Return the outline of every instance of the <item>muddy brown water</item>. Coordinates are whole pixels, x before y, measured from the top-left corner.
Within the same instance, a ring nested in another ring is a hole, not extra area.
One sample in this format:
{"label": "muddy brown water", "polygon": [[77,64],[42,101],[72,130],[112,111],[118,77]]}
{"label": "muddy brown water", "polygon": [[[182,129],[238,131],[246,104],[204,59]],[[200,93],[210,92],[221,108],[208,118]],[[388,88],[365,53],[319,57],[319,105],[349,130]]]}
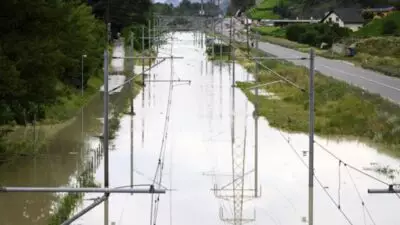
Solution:
{"label": "muddy brown water", "polygon": [[[174,79],[191,80],[191,85],[175,83],[173,88],[168,133],[166,144],[162,185],[172,190],[160,196],[156,224],[202,225],[207,224],[224,224],[220,219],[221,207],[225,218],[233,217],[232,202],[217,198],[211,189],[216,185],[220,187],[232,180],[231,117],[232,113],[231,96],[235,95],[235,152],[245,153],[244,170],[246,174],[244,184],[245,189],[254,189],[254,119],[252,115],[254,108],[239,89],[232,91],[231,65],[207,61],[204,45],[194,41],[193,33],[174,33],[173,55],[186,57],[172,62]],[[252,218],[256,213],[254,224],[306,224],[308,171],[301,160],[308,161],[308,137],[304,134],[289,134],[270,127],[265,119],[259,118],[259,183],[261,187],[261,197],[244,202],[243,217]],[[115,187],[130,185],[132,174],[135,185],[152,183],[159,157],[166,115],[169,87],[168,83],[148,83],[145,89],[134,99],[135,116],[123,115],[115,140],[111,141],[110,164],[110,186]],[[340,201],[341,207],[353,224],[374,224],[363,207],[354,185],[353,180],[375,224],[395,225],[400,224],[400,217],[392,210],[400,206],[400,199],[393,195],[372,195],[367,193],[367,188],[383,188],[387,187],[342,165],[339,191],[339,162],[316,145],[315,150],[315,162],[316,174],[323,185],[323,189],[315,181],[315,224],[333,225],[348,224],[324,191],[329,192],[335,201]],[[70,151],[79,151],[78,144],[70,140],[80,135],[80,121],[62,132],[49,149],[50,154],[22,162],[18,165],[1,170],[0,180],[3,185],[64,185],[71,182],[80,161],[80,154],[71,155]],[[105,212],[108,218],[108,224],[150,224],[151,195],[141,194],[112,194],[107,204],[101,204],[72,224],[104,224]],[[382,153],[367,145],[356,141],[329,140],[317,137],[317,141],[344,161],[389,183],[400,182],[395,172],[392,178],[375,171],[378,166],[399,169],[400,161]],[[49,210],[56,200],[53,194],[0,194],[0,225],[45,224]],[[169,59],[152,70],[151,79],[170,79],[171,64]],[[94,109],[86,119],[102,117],[101,97],[91,105]],[[241,66],[236,65],[236,80],[244,81],[252,78]],[[95,172],[95,180],[101,184],[104,176],[103,163],[101,159]],[[77,211],[90,204],[92,199],[100,194],[87,194]],[[87,137],[86,144],[95,148],[100,144],[99,139]],[[167,44],[159,50],[167,54],[170,50],[171,44]],[[131,148],[131,135],[133,135],[133,148]]]}

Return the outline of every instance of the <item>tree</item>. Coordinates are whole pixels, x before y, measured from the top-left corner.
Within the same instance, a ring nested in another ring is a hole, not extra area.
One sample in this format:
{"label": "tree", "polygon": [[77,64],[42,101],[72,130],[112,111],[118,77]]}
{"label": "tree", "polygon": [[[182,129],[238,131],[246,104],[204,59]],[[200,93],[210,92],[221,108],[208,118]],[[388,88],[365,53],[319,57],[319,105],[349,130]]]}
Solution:
{"label": "tree", "polygon": [[69,94],[65,89],[81,88],[80,67],[80,59],[82,54],[88,54],[85,64],[85,74],[84,83],[101,68],[102,61],[99,56],[104,48],[104,27],[103,22],[96,19],[92,14],[91,8],[86,5],[75,1],[49,0],[21,0],[17,1],[1,1],[0,6],[0,54],[0,99],[0,125],[10,123],[14,121],[20,124],[27,124],[35,118],[39,120],[46,117],[45,107],[60,103],[61,98]]}

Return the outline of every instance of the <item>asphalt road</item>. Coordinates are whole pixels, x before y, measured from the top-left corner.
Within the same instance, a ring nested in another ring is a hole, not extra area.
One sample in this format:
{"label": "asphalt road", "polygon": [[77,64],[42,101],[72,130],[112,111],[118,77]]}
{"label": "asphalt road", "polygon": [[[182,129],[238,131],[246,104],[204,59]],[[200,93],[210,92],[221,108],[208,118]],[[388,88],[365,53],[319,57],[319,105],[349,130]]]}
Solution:
{"label": "asphalt road", "polygon": [[[378,94],[400,105],[400,79],[392,77],[390,77],[380,73],[354,66],[350,63],[345,61],[329,59],[317,56],[315,59],[315,69],[326,76],[330,76],[336,79],[341,80],[364,89],[371,93]],[[271,54],[280,58],[287,58],[308,57],[309,54],[301,52],[270,43],[260,42],[259,44],[259,48],[267,53]],[[299,65],[309,68],[309,60],[287,60]],[[224,22],[223,34],[229,37],[229,19],[225,19]],[[244,28],[236,22],[235,30],[240,30]],[[216,26],[217,33],[221,31],[220,24]]]}

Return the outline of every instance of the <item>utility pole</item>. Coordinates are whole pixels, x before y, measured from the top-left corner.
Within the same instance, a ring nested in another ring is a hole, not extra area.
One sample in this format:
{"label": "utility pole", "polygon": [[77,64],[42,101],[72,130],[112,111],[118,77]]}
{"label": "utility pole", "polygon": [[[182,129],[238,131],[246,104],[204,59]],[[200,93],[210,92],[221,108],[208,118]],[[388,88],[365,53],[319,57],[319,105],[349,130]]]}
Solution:
{"label": "utility pole", "polygon": [[[133,188],[134,186],[134,142],[134,116],[133,112],[134,96],[134,91],[132,91],[131,106],[131,112],[130,131],[131,135],[130,140],[130,148],[131,146],[130,152],[131,156],[130,169],[130,187]],[[134,82],[133,80],[133,85],[131,86],[134,86]],[[133,195],[133,193],[130,194]]]}
{"label": "utility pole", "polygon": [[[229,35],[229,48],[231,52],[232,49],[232,26],[233,20],[231,16],[230,20],[230,24]],[[228,56],[230,57],[228,58],[230,61],[231,57],[230,54]]]}
{"label": "utility pole", "polygon": [[[255,103],[255,116],[254,114],[255,124],[254,126],[255,130],[255,140],[254,159],[254,164],[255,170],[254,168],[255,174],[255,181],[254,185],[255,195],[256,199],[258,196],[258,127],[259,107],[259,91],[257,86],[255,89],[256,100]],[[258,77],[258,73],[259,67],[258,63],[256,63],[255,68],[255,78],[257,81]],[[256,48],[258,51],[258,33],[257,31],[256,38]]]}
{"label": "utility pole", "polygon": [[[232,53],[232,68],[233,66],[232,70],[233,74],[231,75],[233,75],[232,80],[232,88],[236,87],[235,86],[235,47],[234,49],[231,45]],[[233,32],[232,32],[234,36],[235,31],[235,28],[233,28]]]}
{"label": "utility pole", "polygon": [[214,46],[215,42],[215,25],[214,16],[212,19],[212,27],[213,31],[212,33],[213,37],[212,41],[213,39],[212,46],[212,56],[214,59],[215,55],[215,51],[214,53],[215,49],[215,44]]}
{"label": "utility pole", "polygon": [[144,30],[145,28],[143,24],[142,27],[142,54],[141,52],[142,60],[142,85],[145,86],[145,82],[144,67],[144,53],[145,45],[144,40],[145,36],[144,38],[145,30]]}
{"label": "utility pole", "polygon": [[[222,60],[222,48],[223,44],[222,46],[222,40],[220,40],[220,56]],[[223,23],[224,19],[222,17],[221,20],[222,18],[221,23],[221,28],[220,26],[221,30],[221,35],[223,35]],[[222,67],[222,61],[221,59],[220,66],[220,70]],[[220,4],[220,0],[219,1],[219,6]]]}
{"label": "utility pole", "polygon": [[308,211],[308,217],[309,225],[313,225],[313,212],[314,190],[313,192],[314,184],[314,69],[315,71],[314,64],[314,59],[315,55],[314,50],[312,47],[310,50],[310,66],[309,89],[309,191],[308,196],[309,194]]}
{"label": "utility pole", "polygon": [[[153,18],[153,44],[155,48],[157,45],[156,40],[156,19]],[[158,51],[156,48],[154,50],[156,51],[156,55],[158,55]]]}
{"label": "utility pole", "polygon": [[[103,119],[104,117],[103,130],[103,138],[104,160],[104,187],[107,188],[109,187],[109,176],[108,172],[109,166],[109,117],[109,95],[108,90],[109,92],[108,81],[109,76],[108,67],[108,50],[105,50],[104,53],[104,107],[104,114]],[[109,197],[109,193],[106,192],[105,195]]]}
{"label": "utility pole", "polygon": [[[148,44],[149,56],[153,55],[152,54],[152,45],[151,28],[151,19],[149,19],[148,24]],[[149,77],[151,77],[151,66],[152,60],[150,57],[148,62],[149,68]]]}
{"label": "utility pole", "polygon": [[[133,72],[133,76],[137,75],[135,73],[134,75],[135,62],[135,58],[134,41],[134,34],[131,30],[131,42],[132,56],[133,56],[132,60],[133,66],[132,70]],[[133,96],[134,94],[135,83],[133,79],[132,81],[132,98],[131,103],[130,112],[133,117],[134,113],[134,102],[133,104],[134,98]]]}
{"label": "utility pole", "polygon": [[249,39],[249,25],[248,20],[246,15],[246,34],[247,48],[247,54],[250,54],[250,50]]}

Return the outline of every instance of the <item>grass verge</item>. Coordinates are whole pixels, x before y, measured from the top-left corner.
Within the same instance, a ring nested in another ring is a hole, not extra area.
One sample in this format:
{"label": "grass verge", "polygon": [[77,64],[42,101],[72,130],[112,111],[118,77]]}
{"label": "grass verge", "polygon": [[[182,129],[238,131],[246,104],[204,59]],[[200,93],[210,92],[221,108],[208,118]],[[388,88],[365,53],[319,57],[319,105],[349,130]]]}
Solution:
{"label": "grass verge", "polygon": [[[397,138],[400,133],[400,112],[399,106],[384,99],[377,95],[371,94],[361,89],[318,73],[316,73],[315,80],[315,113],[316,119],[315,128],[315,132],[320,135],[327,136],[343,136],[356,137],[363,140],[367,139],[373,142],[384,146],[397,156],[400,156],[400,139]],[[285,83],[280,83],[262,88],[262,91],[269,93],[270,97],[261,94],[258,98],[250,91],[246,89],[252,85],[275,81],[279,79],[275,74],[261,68],[260,69],[255,83],[239,82],[236,84],[247,96],[252,103],[258,102],[259,108],[258,107],[259,114],[267,118],[271,126],[290,132],[308,132],[308,106],[309,102],[308,95],[308,69],[294,65],[288,62],[273,60],[264,60],[263,64],[274,71],[301,86],[305,88],[307,92],[302,92],[298,89]],[[255,62],[248,60],[242,59],[237,61],[244,66],[249,72],[255,72]],[[235,55],[244,55],[242,51],[238,50]]]}

